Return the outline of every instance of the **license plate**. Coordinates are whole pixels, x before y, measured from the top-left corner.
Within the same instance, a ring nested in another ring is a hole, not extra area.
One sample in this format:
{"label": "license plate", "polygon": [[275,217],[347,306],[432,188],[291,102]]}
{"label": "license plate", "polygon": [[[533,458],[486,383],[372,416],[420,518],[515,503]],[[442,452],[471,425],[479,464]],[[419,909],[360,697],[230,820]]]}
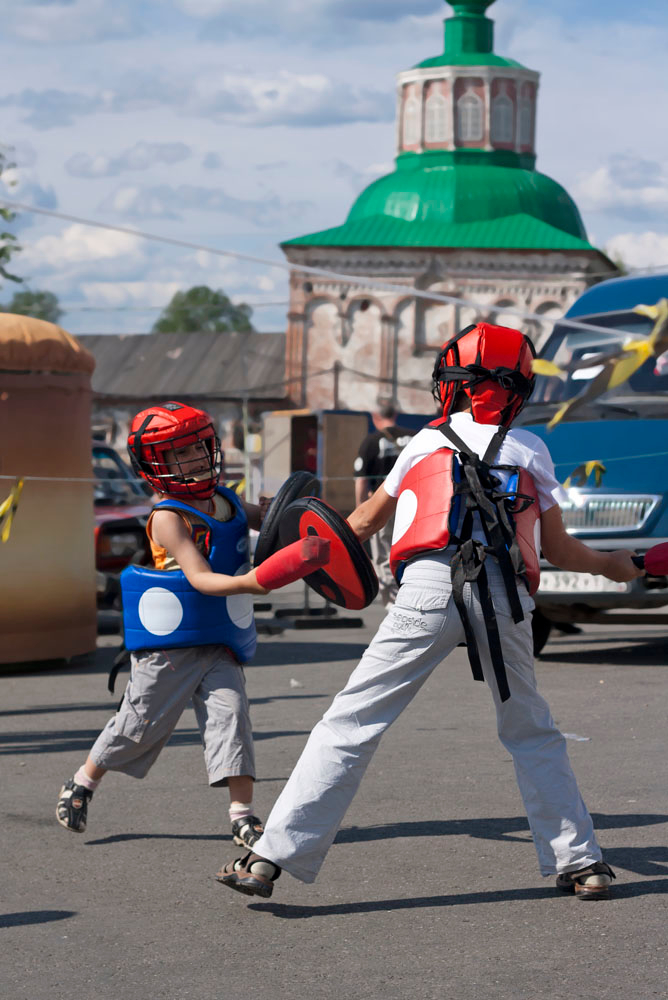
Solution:
{"label": "license plate", "polygon": [[618,583],[600,575],[554,570],[556,571],[541,571],[540,578],[540,593],[577,593],[581,594],[594,593],[627,593],[629,589],[629,583]]}

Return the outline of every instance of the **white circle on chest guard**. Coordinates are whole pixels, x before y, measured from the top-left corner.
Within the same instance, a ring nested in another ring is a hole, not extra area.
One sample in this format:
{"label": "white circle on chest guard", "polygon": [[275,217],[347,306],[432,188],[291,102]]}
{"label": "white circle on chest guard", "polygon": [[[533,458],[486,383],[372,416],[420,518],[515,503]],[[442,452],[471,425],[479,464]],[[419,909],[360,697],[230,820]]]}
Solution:
{"label": "white circle on chest guard", "polygon": [[145,629],[152,634],[162,636],[168,635],[177,629],[183,619],[183,607],[178,597],[170,591],[160,587],[154,587],[147,590],[140,599],[138,609],[139,618]]}
{"label": "white circle on chest guard", "polygon": [[[253,621],[253,595],[249,594],[239,594],[226,597],[226,603],[228,614],[233,624],[242,630],[250,627]],[[250,568],[250,563],[244,563],[239,568],[234,575],[236,576],[244,574],[248,572]]]}
{"label": "white circle on chest guard", "polygon": [[400,540],[412,525],[416,515],[418,506],[418,500],[416,495],[412,490],[406,489],[401,494],[398,501],[395,513],[395,521],[392,540],[393,544]]}

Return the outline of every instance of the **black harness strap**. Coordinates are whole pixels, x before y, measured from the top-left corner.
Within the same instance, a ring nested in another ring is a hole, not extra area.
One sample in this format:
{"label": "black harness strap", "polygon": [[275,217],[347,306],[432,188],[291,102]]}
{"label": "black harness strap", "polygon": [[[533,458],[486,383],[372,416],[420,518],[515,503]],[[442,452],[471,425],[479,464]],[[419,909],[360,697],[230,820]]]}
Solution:
{"label": "black harness strap", "polygon": [[[517,575],[525,572],[525,565],[516,541],[514,529],[504,503],[509,494],[499,491],[500,481],[493,473],[490,465],[502,445],[507,430],[503,426],[496,431],[482,459],[470,450],[448,424],[441,424],[438,428],[457,450],[466,481],[459,484],[455,491],[465,498],[465,511],[459,535],[451,538],[458,546],[451,562],[453,598],[464,628],[472,674],[475,680],[484,680],[483,672],[477,643],[464,600],[464,585],[477,583],[479,596],[485,622],[491,660],[501,701],[506,701],[510,696],[497,620],[484,563],[486,555],[492,555],[498,563],[508,597],[513,619],[516,623],[525,619],[517,588]],[[473,516],[478,511],[488,545],[472,538]]]}
{"label": "black harness strap", "polygon": [[110,693],[114,693],[115,683],[118,674],[121,670],[130,665],[130,652],[123,646],[115,658],[108,676],[108,689]]}

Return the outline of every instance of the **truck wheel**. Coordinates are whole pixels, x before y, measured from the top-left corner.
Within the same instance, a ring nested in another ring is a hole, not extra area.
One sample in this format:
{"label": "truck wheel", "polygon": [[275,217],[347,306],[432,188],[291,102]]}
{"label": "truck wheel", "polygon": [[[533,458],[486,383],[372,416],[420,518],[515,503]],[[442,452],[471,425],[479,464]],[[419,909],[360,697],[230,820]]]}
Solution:
{"label": "truck wheel", "polygon": [[538,656],[540,654],[547,642],[552,628],[552,623],[540,610],[536,609],[533,611],[532,624],[534,656]]}

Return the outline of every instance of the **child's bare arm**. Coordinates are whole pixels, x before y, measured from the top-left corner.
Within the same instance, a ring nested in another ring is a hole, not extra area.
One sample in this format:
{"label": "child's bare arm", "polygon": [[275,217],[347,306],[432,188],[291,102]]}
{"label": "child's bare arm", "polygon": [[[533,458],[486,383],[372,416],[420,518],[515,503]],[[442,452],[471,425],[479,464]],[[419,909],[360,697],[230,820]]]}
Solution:
{"label": "child's bare arm", "polygon": [[386,491],[382,484],[376,490],[371,497],[360,504],[350,515],[348,519],[349,525],[361,541],[365,541],[372,535],[381,529],[395,512],[397,504],[397,498],[391,497]]}
{"label": "child's bare arm", "polygon": [[213,572],[209,564],[196,547],[192,540],[183,518],[173,511],[159,510],[154,513],[152,525],[154,542],[167,549],[177,562],[191,585],[201,593],[213,596],[226,596],[243,593],[258,594],[265,594],[269,592],[257,583],[254,569],[243,575],[233,576]]}
{"label": "child's bare arm", "polygon": [[560,506],[556,505],[541,514],[541,548],[546,559],[555,566],[562,569],[603,575],[617,582],[626,582],[643,575],[645,571],[640,569],[632,562],[633,551],[625,549],[609,552],[597,551],[567,533],[563,523]]}

